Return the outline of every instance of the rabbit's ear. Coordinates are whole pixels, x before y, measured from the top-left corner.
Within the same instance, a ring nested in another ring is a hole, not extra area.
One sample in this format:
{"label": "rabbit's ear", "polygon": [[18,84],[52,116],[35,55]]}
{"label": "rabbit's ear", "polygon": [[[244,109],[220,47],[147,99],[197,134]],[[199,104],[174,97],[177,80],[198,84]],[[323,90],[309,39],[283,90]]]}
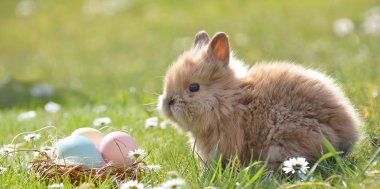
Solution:
{"label": "rabbit's ear", "polygon": [[229,64],[230,54],[230,50],[228,36],[223,32],[219,32],[213,37],[211,42],[209,45],[208,49],[208,53],[216,59],[223,62],[224,65],[228,65]]}
{"label": "rabbit's ear", "polygon": [[200,31],[196,34],[193,46],[193,48],[200,48],[207,45],[209,42],[209,37],[207,33],[208,32],[202,31]]}

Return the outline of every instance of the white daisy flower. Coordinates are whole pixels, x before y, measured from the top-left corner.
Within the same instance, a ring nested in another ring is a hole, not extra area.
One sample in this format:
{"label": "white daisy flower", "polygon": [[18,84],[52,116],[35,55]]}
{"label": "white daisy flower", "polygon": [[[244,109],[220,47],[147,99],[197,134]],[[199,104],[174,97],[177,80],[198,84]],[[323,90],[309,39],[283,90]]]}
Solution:
{"label": "white daisy flower", "polygon": [[163,122],[160,122],[160,128],[162,129],[166,129],[168,124],[169,123],[165,121],[161,121]]}
{"label": "white daisy flower", "polygon": [[365,14],[363,25],[364,32],[369,35],[371,35],[375,36],[380,35],[380,7],[376,7],[367,11]]}
{"label": "white daisy flower", "polygon": [[64,188],[64,187],[63,183],[59,183],[61,184],[53,184],[48,186],[48,188]]}
{"label": "white daisy flower", "polygon": [[38,157],[40,153],[38,152],[33,152],[33,154],[34,158]]}
{"label": "white daisy flower", "polygon": [[101,117],[99,118],[98,118],[93,121],[93,125],[97,127],[107,125],[112,123],[111,119],[108,117]]}
{"label": "white daisy flower", "polygon": [[333,27],[334,31],[337,36],[342,37],[347,35],[353,32],[354,28],[354,24],[350,19],[346,18],[342,18],[335,21]]}
{"label": "white daisy flower", "polygon": [[12,153],[14,151],[15,147],[14,145],[8,144],[10,145],[5,145],[1,148],[0,149],[0,154],[2,155]]}
{"label": "white daisy flower", "polygon": [[376,166],[378,162],[376,161],[375,161],[370,165],[375,166]]}
{"label": "white daisy flower", "polygon": [[285,173],[289,173],[291,172],[293,174],[297,172],[303,172],[301,173],[306,174],[307,170],[310,167],[306,165],[310,164],[306,161],[306,159],[302,157],[298,157],[296,158],[290,158],[290,159],[285,161],[284,163],[284,167],[282,168]]}
{"label": "white daisy flower", "polygon": [[158,127],[158,117],[151,117],[145,120],[145,129],[147,129],[152,127],[156,128],[154,127]]}
{"label": "white daisy flower", "polygon": [[0,167],[0,174],[2,174],[6,172],[7,170],[8,169],[4,167]]}
{"label": "white daisy flower", "polygon": [[16,15],[21,16],[29,16],[35,11],[36,7],[36,5],[34,1],[30,0],[23,0],[18,3],[15,11]]}
{"label": "white daisy flower", "polygon": [[144,187],[145,186],[141,183],[140,183],[136,180],[131,180],[129,181],[128,181],[124,183],[121,184],[120,189],[143,189]]}
{"label": "white daisy flower", "polygon": [[167,172],[167,173],[170,178],[179,178],[180,176],[178,172],[176,171],[171,171]]}
{"label": "white daisy flower", "polygon": [[83,9],[84,13],[91,15],[102,15],[111,16],[116,14],[128,8],[133,2],[134,1],[128,0],[100,0],[86,0],[84,4]]}
{"label": "white daisy flower", "polygon": [[180,188],[186,184],[185,180],[181,178],[174,178],[176,179],[171,179],[167,180],[163,183],[160,185],[164,188],[167,189]]}
{"label": "white daisy flower", "polygon": [[166,189],[161,186],[155,186],[157,187],[152,187],[152,189]]}
{"label": "white daisy flower", "polygon": [[24,138],[25,141],[36,141],[41,138],[40,134],[36,133],[32,133],[32,134],[25,135]]}
{"label": "white daisy flower", "polygon": [[146,156],[146,152],[144,150],[140,149],[136,149],[135,151],[131,151],[128,153],[128,157],[132,158],[130,159],[136,158],[137,160],[137,158]]}
{"label": "white daisy flower", "polygon": [[37,114],[36,112],[32,110],[33,111],[29,111],[21,113],[20,113],[17,119],[19,120],[17,121],[20,121],[29,120],[34,118],[38,115]]}
{"label": "white daisy flower", "polygon": [[44,146],[40,148],[40,151],[48,153],[51,153],[53,151],[53,147],[49,146]]}
{"label": "white daisy flower", "polygon": [[95,113],[99,113],[103,112],[107,110],[107,106],[105,105],[101,105],[96,107],[95,106],[94,111]]}
{"label": "white daisy flower", "polygon": [[49,113],[54,113],[58,112],[61,108],[62,107],[58,104],[54,102],[48,102],[44,107],[45,111]]}
{"label": "white daisy flower", "polygon": [[161,169],[161,165],[159,164],[155,164],[157,165],[147,165],[146,168],[152,171],[155,171]]}

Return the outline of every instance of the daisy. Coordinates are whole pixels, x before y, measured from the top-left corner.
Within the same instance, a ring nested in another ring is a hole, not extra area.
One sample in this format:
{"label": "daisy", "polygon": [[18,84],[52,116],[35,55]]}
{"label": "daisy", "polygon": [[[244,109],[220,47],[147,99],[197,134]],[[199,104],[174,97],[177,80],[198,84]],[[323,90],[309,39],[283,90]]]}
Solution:
{"label": "daisy", "polygon": [[181,178],[176,178],[174,179],[170,179],[161,184],[162,187],[164,188],[171,189],[176,188],[180,188],[186,184],[185,180]]}
{"label": "daisy", "polygon": [[151,117],[145,120],[145,129],[147,129],[153,127],[155,128],[158,127],[158,117]]}
{"label": "daisy", "polygon": [[38,157],[40,153],[38,152],[33,152],[33,154],[34,158]]}
{"label": "daisy", "polygon": [[96,113],[100,113],[106,111],[107,110],[107,106],[105,105],[99,105],[101,106],[94,107],[93,111]]}
{"label": "daisy", "polygon": [[48,102],[44,107],[45,111],[49,113],[54,113],[58,112],[61,108],[62,107],[58,104],[54,102]]}
{"label": "daisy", "polygon": [[140,183],[136,180],[131,180],[129,181],[128,181],[124,183],[121,184],[120,189],[143,189],[144,187],[145,186],[141,183]]}
{"label": "daisy", "polygon": [[98,118],[93,121],[93,125],[97,127],[107,125],[112,123],[111,119],[108,117],[101,117],[99,118]]}
{"label": "daisy", "polygon": [[163,122],[160,122],[160,128],[162,129],[166,129],[168,124],[169,123],[165,121],[161,121]]}
{"label": "daisy", "polygon": [[306,165],[310,164],[306,161],[306,159],[302,157],[298,157],[296,158],[290,158],[290,159],[285,161],[284,164],[283,170],[285,173],[289,173],[291,172],[293,174],[297,172],[297,173],[301,172],[306,175],[307,169],[310,167]]}
{"label": "daisy", "polygon": [[29,111],[21,113],[20,113],[17,119],[19,120],[17,121],[20,121],[29,120],[34,118],[38,115],[37,114],[36,112],[32,110],[33,111]]}
{"label": "daisy", "polygon": [[12,153],[14,150],[14,145],[8,144],[10,145],[5,145],[1,148],[0,149],[0,153],[1,155],[6,154]]}
{"label": "daisy", "polygon": [[372,36],[380,35],[380,7],[376,7],[367,11],[365,14],[363,25],[364,32],[369,35],[374,35]]}
{"label": "daisy", "polygon": [[137,158],[146,156],[146,152],[144,150],[140,149],[136,149],[135,151],[131,151],[128,153],[128,157],[132,158],[130,159],[136,158],[137,160]]}
{"label": "daisy", "polygon": [[169,177],[174,179],[175,178],[179,178],[179,173],[176,171],[171,171],[167,172],[167,173]]}
{"label": "daisy", "polygon": [[64,187],[63,183],[59,183],[61,184],[53,184],[48,186],[48,188],[64,188]]}
{"label": "daisy", "polygon": [[24,140],[27,141],[33,141],[31,142],[36,141],[41,138],[40,134],[36,133],[38,134],[34,133],[31,133],[33,134],[29,134],[25,136],[24,135]]}
{"label": "daisy", "polygon": [[8,169],[4,167],[0,167],[0,174],[2,174],[6,172],[7,170]]}
{"label": "daisy", "polygon": [[128,0],[111,0],[113,1],[107,0],[86,0],[83,7],[83,12],[90,15],[102,15],[111,16],[116,14],[122,11],[130,6],[132,1]]}
{"label": "daisy", "polygon": [[17,4],[16,9],[15,11],[16,15],[20,16],[24,16],[26,17],[31,15],[36,9],[36,3],[34,1],[28,0],[22,0]]}
{"label": "daisy", "polygon": [[342,37],[347,35],[353,32],[354,28],[354,24],[350,19],[346,18],[342,18],[337,20],[334,22],[334,31],[337,36]]}
{"label": "daisy", "polygon": [[53,151],[53,148],[49,146],[44,146],[40,148],[40,151],[44,152],[49,153]]}
{"label": "daisy", "polygon": [[44,146],[40,148],[40,153],[45,153],[50,156],[53,156],[53,149],[54,151],[53,147],[49,146]]}
{"label": "daisy", "polygon": [[146,168],[152,171],[155,171],[161,169],[161,165],[159,164],[155,164],[157,165],[147,165]]}

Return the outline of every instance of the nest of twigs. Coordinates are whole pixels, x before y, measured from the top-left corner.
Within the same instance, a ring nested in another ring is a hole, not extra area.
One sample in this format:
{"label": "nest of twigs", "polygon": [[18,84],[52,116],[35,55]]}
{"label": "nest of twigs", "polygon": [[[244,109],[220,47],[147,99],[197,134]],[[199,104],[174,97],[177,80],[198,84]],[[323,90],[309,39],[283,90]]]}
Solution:
{"label": "nest of twigs", "polygon": [[39,152],[42,158],[31,160],[29,168],[30,170],[36,173],[38,179],[45,179],[51,182],[59,182],[67,179],[74,185],[78,185],[82,182],[89,180],[95,184],[103,182],[107,180],[116,185],[124,181],[131,180],[140,180],[144,173],[145,162],[143,160],[137,161],[131,165],[127,166],[118,165],[109,163],[100,168],[87,168],[82,165],[75,165],[61,164],[63,163],[58,161],[53,157],[44,152]]}

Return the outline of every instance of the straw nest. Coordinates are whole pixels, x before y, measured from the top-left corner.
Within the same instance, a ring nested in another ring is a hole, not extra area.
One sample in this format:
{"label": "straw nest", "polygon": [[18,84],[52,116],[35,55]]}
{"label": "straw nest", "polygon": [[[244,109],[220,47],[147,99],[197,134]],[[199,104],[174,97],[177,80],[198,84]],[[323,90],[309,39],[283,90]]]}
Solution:
{"label": "straw nest", "polygon": [[32,160],[30,163],[29,169],[33,172],[35,172],[38,179],[42,179],[47,180],[51,182],[59,182],[67,178],[72,184],[77,185],[81,183],[89,180],[93,183],[97,184],[103,182],[108,179],[112,184],[117,185],[123,181],[132,180],[140,180],[144,173],[144,168],[146,164],[143,160],[144,159],[137,161],[131,165],[127,166],[118,165],[109,163],[100,168],[87,168],[82,165],[69,165],[59,161],[55,158],[45,152],[37,151],[40,152],[41,158]]}

